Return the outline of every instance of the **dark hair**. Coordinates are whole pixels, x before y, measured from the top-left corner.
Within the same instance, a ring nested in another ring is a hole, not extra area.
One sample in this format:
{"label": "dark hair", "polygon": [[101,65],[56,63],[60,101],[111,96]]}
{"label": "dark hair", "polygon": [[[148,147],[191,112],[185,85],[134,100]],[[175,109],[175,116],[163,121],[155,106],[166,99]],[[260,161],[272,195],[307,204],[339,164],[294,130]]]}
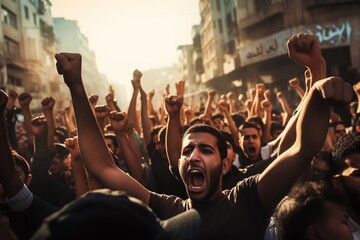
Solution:
{"label": "dark hair", "polygon": [[252,116],[254,117],[250,117],[246,119],[246,122],[250,122],[256,124],[258,124],[259,125],[261,129],[258,129],[259,131],[262,130],[264,133],[265,126],[261,118],[257,116]]}
{"label": "dark hair", "polygon": [[239,127],[239,131],[242,131],[243,129],[250,128],[254,128],[258,131],[260,131],[260,129],[255,124],[251,122],[246,121]]}
{"label": "dark hair", "polygon": [[234,121],[237,128],[238,128],[245,122],[245,118],[239,114],[234,113],[232,114],[231,115],[231,116]]}
{"label": "dark hair", "polygon": [[117,191],[111,191],[107,189],[99,189],[85,194],[81,197],[64,206],[63,208],[47,217],[42,223],[40,227],[34,234],[32,239],[102,239],[114,239],[116,233],[124,234],[132,239],[171,239],[171,237],[162,226],[159,220],[150,208],[139,200],[128,196],[125,192]]}
{"label": "dark hair", "polygon": [[109,139],[112,140],[113,143],[115,148],[118,148],[119,146],[119,145],[116,135],[113,133],[105,133],[104,136],[105,139]]}
{"label": "dark hair", "polygon": [[26,177],[30,174],[30,166],[28,162],[27,162],[25,158],[24,158],[19,154],[16,151],[12,150],[12,154],[14,161],[15,165],[21,168],[23,171]]}
{"label": "dark hair", "polygon": [[220,113],[216,114],[211,116],[211,120],[214,121],[215,119],[219,119],[224,120],[224,115]]}
{"label": "dark hair", "polygon": [[274,222],[281,240],[299,240],[304,239],[305,234],[309,226],[315,223],[320,223],[326,220],[327,214],[326,209],[324,209],[325,203],[330,202],[343,206],[344,202],[343,198],[340,192],[336,191],[328,185],[323,182],[306,182],[295,187],[292,192],[292,197],[285,197],[274,212]]}
{"label": "dark hair", "polygon": [[360,133],[358,132],[352,132],[354,133],[350,133],[346,134],[339,138],[339,139],[334,145],[331,152],[332,158],[337,168],[337,173],[338,173],[344,170],[346,165],[344,161],[347,156],[352,153],[360,153]]}
{"label": "dark hair", "polygon": [[275,131],[280,130],[284,130],[285,127],[275,122],[272,122],[271,124],[270,131],[270,135],[273,135]]}
{"label": "dark hair", "polygon": [[57,155],[63,160],[68,156],[70,152],[69,152],[64,144],[58,143],[54,143],[55,156],[56,155]]}
{"label": "dark hair", "polygon": [[217,139],[217,146],[222,160],[226,158],[227,156],[227,149],[225,137],[221,134],[222,133],[213,127],[205,124],[196,124],[187,129],[185,133],[184,134],[183,138],[189,134],[192,133],[200,133],[202,132],[210,134],[216,137]]}
{"label": "dark hair", "polygon": [[163,126],[164,128],[164,125],[158,125],[154,127],[151,133],[151,137],[153,138],[156,134],[156,137]]}
{"label": "dark hair", "polygon": [[227,132],[223,131],[220,131],[223,136],[227,142],[229,142],[232,146],[232,147],[235,152],[235,144],[233,136]]}
{"label": "dark hair", "polygon": [[[207,119],[205,120],[201,119],[198,115],[197,117],[192,118],[190,122],[190,124],[191,126],[197,124],[206,124],[210,126],[212,125],[211,121]],[[201,123],[198,123],[199,122]]]}

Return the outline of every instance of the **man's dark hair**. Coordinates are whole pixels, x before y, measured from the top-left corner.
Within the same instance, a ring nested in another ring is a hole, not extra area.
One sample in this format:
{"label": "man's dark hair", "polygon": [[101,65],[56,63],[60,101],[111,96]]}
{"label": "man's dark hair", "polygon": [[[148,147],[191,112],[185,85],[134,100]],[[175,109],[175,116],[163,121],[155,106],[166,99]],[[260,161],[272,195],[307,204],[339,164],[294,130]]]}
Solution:
{"label": "man's dark hair", "polygon": [[335,144],[332,149],[331,154],[332,152],[332,158],[337,168],[337,173],[338,173],[344,170],[346,165],[344,161],[347,156],[352,153],[360,153],[360,133],[358,132],[352,132],[354,133],[350,133],[346,134],[339,138],[339,139]]}
{"label": "man's dark hair", "polygon": [[109,139],[112,140],[113,143],[115,148],[118,148],[119,146],[119,145],[116,135],[113,133],[106,133],[104,136],[105,139]]}
{"label": "man's dark hair", "polygon": [[[159,132],[164,126],[165,125],[158,125],[154,127],[151,133],[151,136],[152,138],[156,135],[157,136]],[[152,141],[152,139],[150,140]]]}
{"label": "man's dark hair", "polygon": [[283,131],[285,128],[285,127],[275,122],[272,122],[271,125],[270,130],[270,134],[272,135],[276,132],[274,131],[281,130]]}
{"label": "man's dark hair", "polygon": [[196,124],[187,129],[183,136],[184,137],[191,133],[201,133],[201,132],[210,134],[216,137],[217,139],[217,146],[222,160],[226,158],[227,156],[227,150],[226,141],[223,135],[216,129],[215,128],[205,124]]}
{"label": "man's dark hair", "polygon": [[246,121],[239,127],[239,131],[242,131],[243,129],[250,128],[254,128],[258,130],[259,132],[260,130],[255,124],[251,122]]}
{"label": "man's dark hair", "polygon": [[292,191],[291,197],[285,197],[274,212],[274,222],[280,238],[278,239],[287,240],[298,240],[305,239],[304,237],[309,226],[315,223],[323,222],[327,217],[327,213],[324,208],[326,202],[332,202],[343,207],[344,203],[342,195],[337,191],[324,182],[305,182],[304,184],[298,185]]}
{"label": "man's dark hair", "polygon": [[215,119],[219,119],[224,120],[224,115],[220,113],[216,114],[211,116],[211,120],[214,121]]}
{"label": "man's dark hair", "polygon": [[30,166],[28,162],[27,162],[25,158],[24,158],[14,150],[12,150],[12,155],[14,160],[15,166],[16,166],[20,167],[23,171],[26,178],[29,175],[30,171]]}
{"label": "man's dark hair", "polygon": [[259,129],[259,131],[262,130],[264,133],[265,126],[261,118],[257,116],[252,116],[254,117],[250,117],[246,119],[246,122],[249,122],[259,125],[261,129]]}
{"label": "man's dark hair", "polygon": [[237,128],[238,128],[245,122],[245,118],[242,115],[234,113],[232,114],[231,115],[231,116],[234,121]]}

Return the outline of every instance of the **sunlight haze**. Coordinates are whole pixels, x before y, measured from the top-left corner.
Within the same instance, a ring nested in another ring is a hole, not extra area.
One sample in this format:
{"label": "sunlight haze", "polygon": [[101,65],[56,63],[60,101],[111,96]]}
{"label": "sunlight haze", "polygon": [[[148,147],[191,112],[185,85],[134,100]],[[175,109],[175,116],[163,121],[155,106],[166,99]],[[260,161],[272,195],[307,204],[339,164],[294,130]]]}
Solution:
{"label": "sunlight haze", "polygon": [[199,2],[195,0],[105,0],[101,1],[95,0],[52,0],[52,13],[53,17],[63,17],[69,20],[77,20],[81,31],[87,36],[90,49],[95,52],[97,64],[99,71],[107,76],[109,82],[118,82],[129,88],[133,70],[135,69],[144,70],[166,66],[170,66],[177,61],[177,45],[192,44],[191,35],[191,27],[200,23],[199,8]]}

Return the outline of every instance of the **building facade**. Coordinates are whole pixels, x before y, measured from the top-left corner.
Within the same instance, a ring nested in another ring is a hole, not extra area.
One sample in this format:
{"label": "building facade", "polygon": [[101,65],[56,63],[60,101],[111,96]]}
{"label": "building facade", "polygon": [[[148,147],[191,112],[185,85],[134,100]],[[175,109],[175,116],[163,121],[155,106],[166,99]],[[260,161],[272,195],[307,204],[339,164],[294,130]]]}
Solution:
{"label": "building facade", "polygon": [[[206,87],[215,89],[221,94],[230,91],[245,94],[248,89],[255,87],[256,83],[264,83],[275,92],[284,91],[289,99],[297,98],[296,93],[289,88],[288,81],[295,77],[303,80],[305,68],[297,64],[288,58],[287,51],[287,40],[293,35],[301,32],[310,33],[316,35],[321,45],[323,54],[327,63],[327,74],[341,77],[351,84],[356,82],[354,71],[360,72],[360,1],[356,0],[238,0],[199,0],[201,20],[200,26],[201,52],[205,77],[202,81]],[[304,88],[304,81],[300,81]]]}
{"label": "building facade", "polygon": [[31,108],[34,112],[41,111],[41,104],[42,99],[49,96],[60,97],[59,81],[58,76],[55,70],[55,64],[54,55],[56,51],[55,36],[54,36],[51,11],[51,2],[47,0],[1,0],[1,10],[2,20],[0,36],[1,40],[1,55],[0,59],[1,75],[1,87],[8,89],[13,89],[19,93],[24,92],[29,92],[32,96]]}

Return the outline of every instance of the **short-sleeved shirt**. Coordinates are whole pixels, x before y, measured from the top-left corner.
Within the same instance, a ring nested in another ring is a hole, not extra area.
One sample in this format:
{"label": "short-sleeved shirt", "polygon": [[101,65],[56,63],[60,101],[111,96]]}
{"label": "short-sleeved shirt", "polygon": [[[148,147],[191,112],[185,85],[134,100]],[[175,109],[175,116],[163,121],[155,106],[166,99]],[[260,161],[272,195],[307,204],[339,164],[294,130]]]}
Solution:
{"label": "short-sleeved shirt", "polygon": [[189,199],[183,200],[174,196],[157,194],[152,192],[150,198],[149,205],[160,219],[167,219],[192,208],[197,210],[201,217],[202,226],[201,235],[201,239],[263,239],[264,234],[269,222],[269,217],[266,217],[261,206],[257,190],[257,186],[259,174],[251,177],[247,178],[240,182],[232,189],[223,191],[223,193],[219,198],[205,202],[194,202]]}

